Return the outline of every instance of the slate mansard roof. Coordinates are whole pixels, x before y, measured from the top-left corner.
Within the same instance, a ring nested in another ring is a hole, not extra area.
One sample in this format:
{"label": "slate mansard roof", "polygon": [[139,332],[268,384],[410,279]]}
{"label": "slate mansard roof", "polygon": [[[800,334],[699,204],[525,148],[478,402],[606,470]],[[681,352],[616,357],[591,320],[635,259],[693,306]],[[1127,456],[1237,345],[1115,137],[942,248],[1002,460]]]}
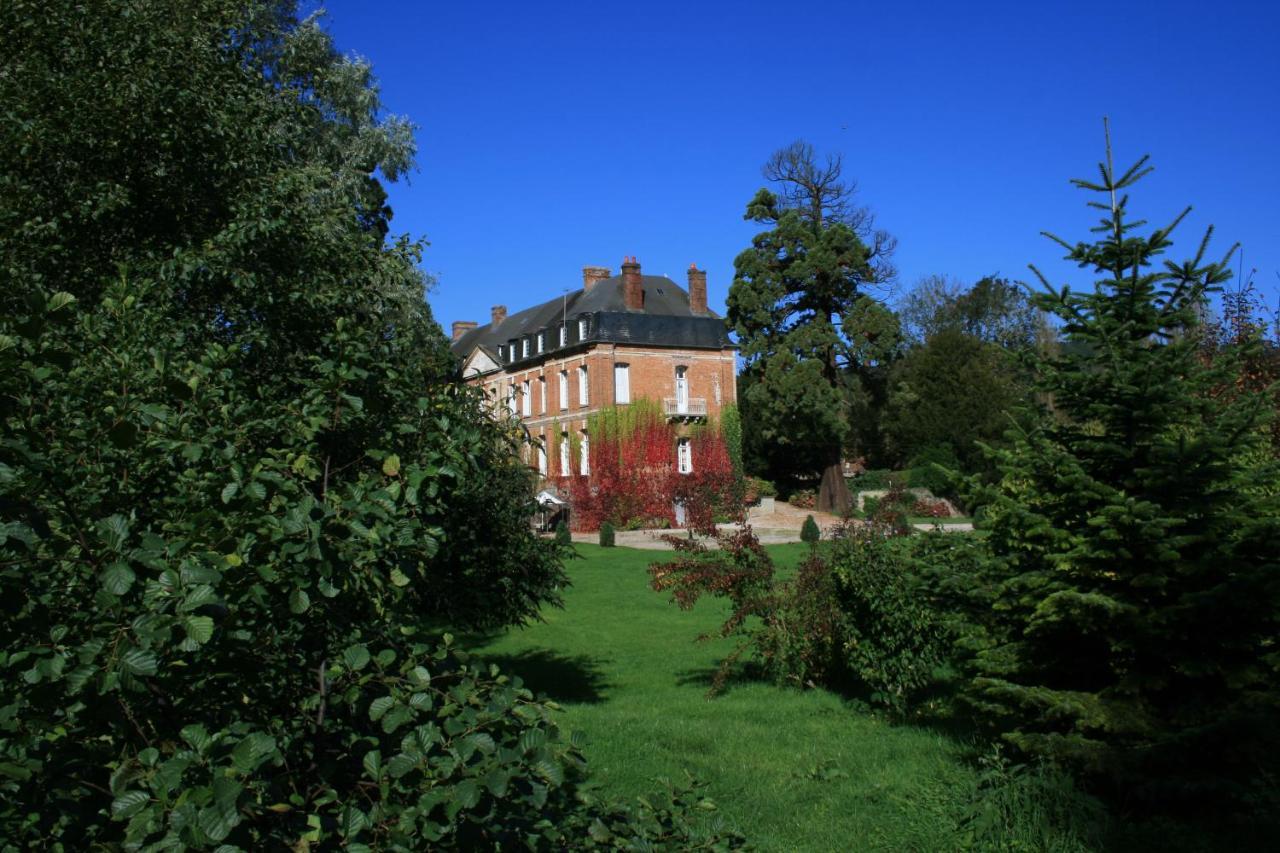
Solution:
{"label": "slate mansard roof", "polygon": [[[497,324],[490,323],[471,329],[451,344],[452,352],[464,360],[479,347],[495,362],[505,366],[514,366],[537,361],[558,351],[565,352],[588,344],[605,343],[716,350],[737,347],[729,338],[725,321],[709,310],[704,314],[696,314],[691,310],[688,292],[668,277],[641,275],[644,297],[643,310],[628,310],[624,303],[622,274],[600,280],[589,290],[578,288],[566,295],[509,315]],[[563,321],[567,326],[565,347],[559,345],[559,328]],[[536,339],[538,332],[544,332],[544,349],[537,352]],[[527,337],[530,341],[528,357],[522,356],[521,341]],[[579,319],[587,320],[585,337],[579,337]]]}

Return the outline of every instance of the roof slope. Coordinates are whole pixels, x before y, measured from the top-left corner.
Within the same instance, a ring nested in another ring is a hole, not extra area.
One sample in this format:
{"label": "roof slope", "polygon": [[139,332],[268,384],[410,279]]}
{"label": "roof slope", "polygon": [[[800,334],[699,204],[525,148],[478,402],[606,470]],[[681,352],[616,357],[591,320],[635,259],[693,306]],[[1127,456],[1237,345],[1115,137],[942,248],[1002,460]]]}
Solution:
{"label": "roof slope", "polygon": [[[547,332],[544,353],[531,352],[530,360],[558,349],[558,328],[563,321],[569,325],[567,347],[593,342],[643,343],[651,345],[718,349],[731,346],[724,321],[711,311],[704,315],[691,312],[688,291],[664,276],[642,276],[645,308],[641,311],[627,310],[623,296],[623,276],[617,275],[597,282],[589,291],[579,288],[568,294],[511,314],[498,324],[485,324],[468,331],[450,345],[454,353],[462,357],[481,347],[502,363],[515,363],[525,358],[497,358],[499,347],[543,330]],[[591,317],[587,336],[579,340],[574,320],[584,315]]]}

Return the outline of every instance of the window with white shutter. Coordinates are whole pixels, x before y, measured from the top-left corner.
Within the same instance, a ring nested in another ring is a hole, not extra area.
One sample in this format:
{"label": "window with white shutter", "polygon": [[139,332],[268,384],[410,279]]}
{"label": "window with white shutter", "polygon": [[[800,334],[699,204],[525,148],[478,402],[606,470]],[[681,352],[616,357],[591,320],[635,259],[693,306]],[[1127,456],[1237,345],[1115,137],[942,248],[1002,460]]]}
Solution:
{"label": "window with white shutter", "polygon": [[624,404],[630,402],[629,372],[629,364],[615,364],[614,371],[615,403]]}

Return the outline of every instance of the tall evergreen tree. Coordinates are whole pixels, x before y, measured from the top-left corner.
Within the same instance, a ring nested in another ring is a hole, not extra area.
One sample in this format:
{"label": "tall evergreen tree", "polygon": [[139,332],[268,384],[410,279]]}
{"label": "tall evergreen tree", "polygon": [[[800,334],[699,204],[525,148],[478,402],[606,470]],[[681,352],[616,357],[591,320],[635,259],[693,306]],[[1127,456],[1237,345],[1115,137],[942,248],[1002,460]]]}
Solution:
{"label": "tall evergreen tree", "polygon": [[995,443],[1011,427],[1010,412],[1026,398],[1025,378],[1015,356],[994,343],[986,342],[955,327],[940,330],[919,346],[911,349],[892,368],[887,401],[882,414],[882,429],[888,451],[898,463],[907,463],[925,451],[941,452],[954,458],[966,472],[972,473],[990,468],[980,442]]}
{"label": "tall evergreen tree", "polygon": [[836,156],[819,165],[811,146],[800,141],[775,153],[764,168],[765,177],[779,186],[778,194],[762,188],[751,201],[744,218],[769,226],[735,261],[735,278],[728,297],[728,319],[739,337],[746,366],[743,412],[754,446],[772,449],[772,475],[822,472],[818,509],[842,512],[851,499],[841,473],[842,454],[851,436],[850,410],[874,390],[868,386],[897,338],[893,315],[863,291],[894,276],[888,261],[895,243],[884,231],[875,231],[869,211],[852,206],[853,186],[841,179],[842,163]]}
{"label": "tall evergreen tree", "polygon": [[1280,508],[1266,487],[1280,472],[1254,452],[1265,439],[1266,412],[1256,392],[1224,398],[1211,392],[1233,368],[1227,358],[1209,366],[1197,355],[1198,319],[1206,299],[1230,276],[1226,261],[1206,261],[1211,228],[1190,261],[1160,263],[1178,223],[1146,232],[1128,216],[1126,191],[1150,170],[1145,156],[1123,174],[1114,172],[1109,138],[1099,181],[1072,181],[1102,199],[1088,204],[1103,211],[1096,242],[1070,243],[1048,234],[1068,251],[1067,258],[1099,276],[1092,288],[1055,290],[1039,275],[1046,290],[1037,304],[1061,318],[1068,348],[1038,365],[1040,389],[1053,395],[1056,410],[997,457],[1003,474],[987,512],[990,542],[998,557],[996,617],[1002,640],[980,656],[975,698],[1005,721],[1005,737],[1023,750],[1158,786],[1162,795],[1255,775],[1276,753],[1260,747],[1266,737],[1274,745],[1280,659]]}

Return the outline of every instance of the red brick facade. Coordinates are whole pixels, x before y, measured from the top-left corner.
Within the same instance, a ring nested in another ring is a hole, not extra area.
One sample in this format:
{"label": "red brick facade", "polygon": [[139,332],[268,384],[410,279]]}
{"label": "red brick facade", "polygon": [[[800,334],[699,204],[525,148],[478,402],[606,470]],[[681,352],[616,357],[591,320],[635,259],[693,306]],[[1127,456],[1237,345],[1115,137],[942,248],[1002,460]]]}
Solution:
{"label": "red brick facade", "polygon": [[[490,326],[477,329],[473,323],[454,323],[455,351],[464,359],[467,382],[485,388],[496,409],[506,409],[520,417],[532,436],[546,450],[545,474],[552,478],[562,475],[561,433],[570,435],[572,445],[582,440],[591,414],[618,404],[644,399],[656,402],[673,422],[685,423],[717,418],[725,406],[736,402],[736,351],[719,320],[706,307],[706,273],[691,266],[688,293],[666,278],[641,277],[639,262],[627,257],[619,277],[610,277],[607,268],[584,267],[582,295],[607,300],[609,287],[616,292],[613,305],[585,315],[606,320],[597,337],[634,333],[647,320],[647,342],[596,339],[594,320],[589,320],[591,335],[580,341],[562,338],[561,324],[574,332],[578,329],[571,301],[565,320],[556,318],[555,305],[550,303],[551,321],[541,314],[536,322],[522,323],[521,317],[543,309],[537,307],[508,316],[504,307],[496,305]],[[527,450],[529,465],[542,468],[537,447]],[[620,399],[620,366],[625,366],[627,400]],[[578,473],[579,462],[569,454],[570,473]],[[688,345],[695,325],[700,346]],[[707,323],[721,331],[709,336]],[[505,331],[520,322],[519,331]]]}

